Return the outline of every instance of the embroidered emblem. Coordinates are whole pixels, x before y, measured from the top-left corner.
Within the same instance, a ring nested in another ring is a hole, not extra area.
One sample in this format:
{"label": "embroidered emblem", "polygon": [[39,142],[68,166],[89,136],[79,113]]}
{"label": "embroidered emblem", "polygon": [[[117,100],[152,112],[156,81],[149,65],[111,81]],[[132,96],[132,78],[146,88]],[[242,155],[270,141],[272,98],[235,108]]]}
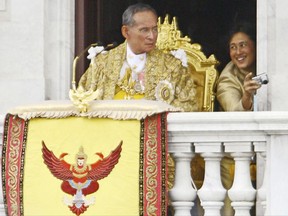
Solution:
{"label": "embroidered emblem", "polygon": [[174,97],[174,90],[173,86],[170,82],[166,80],[161,80],[156,87],[155,94],[156,100],[159,100],[165,102],[169,104],[173,101]]}
{"label": "embroidered emblem", "polygon": [[64,158],[68,153],[62,153],[58,159],[53,152],[48,149],[42,140],[42,151],[44,162],[47,166],[51,173],[57,178],[63,181],[61,185],[62,191],[68,194],[73,196],[73,198],[64,197],[64,202],[70,209],[74,214],[78,216],[87,210],[89,206],[95,203],[95,196],[87,200],[86,195],[94,193],[99,190],[99,185],[98,181],[106,177],[110,174],[114,167],[118,162],[122,148],[122,140],[120,143],[110,154],[108,157],[104,157],[102,153],[95,153],[101,158],[93,164],[86,164],[87,156],[84,152],[83,146],[79,150],[75,157],[76,163],[72,164],[67,163]]}

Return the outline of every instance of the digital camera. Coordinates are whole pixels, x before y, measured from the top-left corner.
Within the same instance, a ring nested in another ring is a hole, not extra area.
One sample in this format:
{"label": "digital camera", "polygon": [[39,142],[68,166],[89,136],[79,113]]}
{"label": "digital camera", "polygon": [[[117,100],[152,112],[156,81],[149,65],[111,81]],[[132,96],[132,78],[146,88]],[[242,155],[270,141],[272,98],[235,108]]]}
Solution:
{"label": "digital camera", "polygon": [[260,74],[252,78],[252,80],[254,80],[258,82],[260,84],[267,84],[269,82],[268,75],[265,73],[261,73],[263,74]]}

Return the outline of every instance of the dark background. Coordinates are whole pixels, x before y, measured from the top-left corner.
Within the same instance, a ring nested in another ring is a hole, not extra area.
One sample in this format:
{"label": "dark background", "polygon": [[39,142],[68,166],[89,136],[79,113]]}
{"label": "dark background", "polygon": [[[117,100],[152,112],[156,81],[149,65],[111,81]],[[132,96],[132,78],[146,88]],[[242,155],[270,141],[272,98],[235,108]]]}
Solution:
{"label": "dark background", "polygon": [[[115,41],[119,44],[124,41],[121,32],[122,14],[129,5],[139,2],[148,3],[157,10],[159,16],[164,18],[167,13],[171,18],[175,16],[177,19],[179,28],[183,36],[187,36],[191,38],[192,42],[201,44],[202,50],[208,58],[212,53],[220,63],[216,68],[220,73],[230,59],[227,47],[227,35],[232,25],[236,22],[245,20],[256,23],[256,0],[137,0],[77,0],[75,6],[76,15],[75,19],[76,23],[75,34],[75,51],[77,56],[87,45],[100,41],[105,44],[111,43]],[[78,81],[80,76],[88,66],[89,62],[83,58],[78,67],[76,80]]]}

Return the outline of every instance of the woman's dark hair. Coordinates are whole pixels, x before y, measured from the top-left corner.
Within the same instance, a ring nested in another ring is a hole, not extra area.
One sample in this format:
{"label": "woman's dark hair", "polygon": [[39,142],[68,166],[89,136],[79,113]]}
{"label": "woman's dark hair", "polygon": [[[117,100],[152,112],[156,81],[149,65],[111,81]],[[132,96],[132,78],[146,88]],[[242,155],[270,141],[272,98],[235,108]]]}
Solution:
{"label": "woman's dark hair", "polygon": [[240,32],[244,33],[249,36],[252,41],[256,44],[256,28],[254,24],[249,22],[240,22],[242,23],[238,23],[235,25],[234,26],[229,33],[228,38],[228,44],[229,44],[232,38],[235,34]]}

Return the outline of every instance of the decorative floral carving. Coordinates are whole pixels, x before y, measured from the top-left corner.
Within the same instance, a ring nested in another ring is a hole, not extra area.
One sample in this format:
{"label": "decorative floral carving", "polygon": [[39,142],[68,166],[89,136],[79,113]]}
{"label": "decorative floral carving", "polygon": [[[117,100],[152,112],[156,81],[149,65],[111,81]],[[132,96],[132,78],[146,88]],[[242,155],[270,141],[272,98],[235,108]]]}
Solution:
{"label": "decorative floral carving", "polygon": [[176,49],[178,50],[173,50],[169,52],[176,58],[181,60],[182,64],[184,67],[188,67],[187,61],[187,57],[186,52],[182,49]]}
{"label": "decorative floral carving", "polygon": [[102,52],[103,54],[104,50],[104,47],[102,46],[95,46],[97,47],[93,47],[89,48],[88,53],[90,54],[86,57],[89,59],[92,59],[97,56],[97,54],[101,53]]}

